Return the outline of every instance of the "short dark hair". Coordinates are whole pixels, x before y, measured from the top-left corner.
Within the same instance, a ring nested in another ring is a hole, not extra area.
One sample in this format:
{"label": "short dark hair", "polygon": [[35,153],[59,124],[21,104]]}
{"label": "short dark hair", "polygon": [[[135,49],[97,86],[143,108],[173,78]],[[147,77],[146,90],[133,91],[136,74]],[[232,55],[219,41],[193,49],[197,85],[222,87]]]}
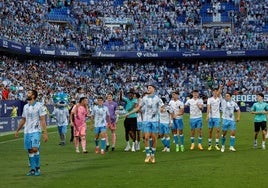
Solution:
{"label": "short dark hair", "polygon": [[172,95],[173,93],[179,95],[179,91],[177,90],[173,91],[172,90]]}
{"label": "short dark hair", "polygon": [[152,84],[148,84],[150,85],[147,85],[147,88],[150,86],[154,88],[156,91],[156,86]]}
{"label": "short dark hair", "polygon": [[264,94],[262,93],[258,93],[257,95],[262,96],[260,97],[264,98]]}
{"label": "short dark hair", "polygon": [[98,96],[97,99],[99,99],[103,100],[105,99],[101,96]]}
{"label": "short dark hair", "polygon": [[84,99],[88,99],[86,97],[82,97],[79,99],[79,103],[81,103]]}
{"label": "short dark hair", "polygon": [[232,93],[228,92],[226,94],[230,95],[230,97],[232,97]]}
{"label": "short dark hair", "polygon": [[34,99],[37,99],[38,95],[38,92],[35,90],[30,90],[34,96]]}

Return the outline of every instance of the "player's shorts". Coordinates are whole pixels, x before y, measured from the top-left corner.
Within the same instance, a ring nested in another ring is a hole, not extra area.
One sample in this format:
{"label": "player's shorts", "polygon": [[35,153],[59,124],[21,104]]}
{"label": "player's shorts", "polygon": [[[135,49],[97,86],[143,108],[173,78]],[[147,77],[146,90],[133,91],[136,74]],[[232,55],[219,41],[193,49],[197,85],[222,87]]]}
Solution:
{"label": "player's shorts", "polygon": [[202,124],[203,126],[202,122],[202,118],[201,117],[199,118],[190,118],[190,129],[192,130],[198,128],[198,129],[202,129]]}
{"label": "player's shorts", "polygon": [[137,129],[137,118],[136,117],[134,118],[126,118],[124,121],[124,126],[128,133],[130,131],[135,132]]}
{"label": "player's shorts", "polygon": [[98,134],[106,132],[106,126],[103,126],[99,127],[95,127],[94,130],[95,135],[99,135]]}
{"label": "player's shorts", "polygon": [[171,129],[174,130],[183,130],[184,126],[182,119],[173,119],[173,124]]}
{"label": "player's shorts", "polygon": [[143,122],[137,122],[137,130],[143,131]]}
{"label": "player's shorts", "polygon": [[24,148],[27,150],[34,148],[39,148],[40,144],[40,140],[41,134],[40,132],[36,132],[34,133],[28,133],[24,134]]}
{"label": "player's shorts", "polygon": [[160,123],[159,128],[159,134],[163,135],[166,134],[170,134],[170,130],[169,123]]}
{"label": "player's shorts", "polygon": [[223,119],[222,126],[222,131],[227,131],[228,129],[232,130],[236,130],[236,124],[234,120],[231,120]]}
{"label": "player's shorts", "polygon": [[214,128],[219,128],[220,126],[220,118],[209,118],[208,124],[208,128],[212,129],[212,128],[216,127]]}
{"label": "player's shorts", "polygon": [[67,125],[60,125],[59,127],[58,125],[58,130],[59,134],[66,134],[67,132]]}
{"label": "player's shorts", "polygon": [[262,131],[263,130],[267,130],[267,128],[266,121],[261,121],[263,122],[254,122],[254,126],[255,132],[259,132],[261,128]]}
{"label": "player's shorts", "polygon": [[86,126],[74,126],[74,136],[85,136],[86,134]]}
{"label": "player's shorts", "polygon": [[159,131],[159,123],[157,122],[144,122],[144,128],[143,132],[146,133],[153,133],[157,134]]}
{"label": "player's shorts", "polygon": [[115,122],[113,123],[108,124],[107,122],[107,128],[109,128],[111,130],[116,130],[117,129],[117,125]]}

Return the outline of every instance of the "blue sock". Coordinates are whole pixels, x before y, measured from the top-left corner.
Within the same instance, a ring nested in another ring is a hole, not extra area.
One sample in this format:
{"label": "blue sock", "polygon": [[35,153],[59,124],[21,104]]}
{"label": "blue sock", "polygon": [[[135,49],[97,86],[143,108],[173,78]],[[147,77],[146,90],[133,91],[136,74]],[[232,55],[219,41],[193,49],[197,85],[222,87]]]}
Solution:
{"label": "blue sock", "polygon": [[222,136],[222,145],[225,145],[226,137],[224,136]]}
{"label": "blue sock", "polygon": [[194,144],[194,137],[192,137],[190,139],[192,144],[193,142]]}
{"label": "blue sock", "polygon": [[198,144],[202,144],[202,137],[198,137]]}
{"label": "blue sock", "polygon": [[235,140],[235,136],[231,136],[230,139],[230,146],[233,146],[234,148]]}
{"label": "blue sock", "polygon": [[184,135],[182,135],[184,134],[180,135],[180,141],[181,145],[184,145]]}
{"label": "blue sock", "polygon": [[35,160],[36,168],[40,168],[40,154],[38,150],[34,155]]}
{"label": "blue sock", "polygon": [[149,146],[152,147],[153,143],[153,141],[151,137],[149,140]]}
{"label": "blue sock", "polygon": [[161,141],[165,148],[166,146],[166,140],[164,136],[162,139],[161,137]]}
{"label": "blue sock", "polygon": [[99,140],[97,139],[95,139],[95,142],[96,148],[99,144]]}
{"label": "blue sock", "polygon": [[34,171],[36,167],[35,163],[36,165],[35,158],[35,154],[34,153],[30,153],[28,154],[29,158],[29,161],[31,169],[34,169]]}
{"label": "blue sock", "polygon": [[152,149],[152,153],[150,153],[154,156],[156,152],[156,148],[150,148]]}
{"label": "blue sock", "polygon": [[146,155],[150,155],[150,147],[145,147],[145,149]]}
{"label": "blue sock", "polygon": [[167,137],[166,140],[166,147],[169,148],[170,148],[170,137]]}
{"label": "blue sock", "polygon": [[174,140],[176,145],[178,145],[178,135],[176,135],[178,134],[174,135]]}
{"label": "blue sock", "polygon": [[103,138],[101,140],[101,150],[104,150],[106,146],[106,140],[107,139]]}

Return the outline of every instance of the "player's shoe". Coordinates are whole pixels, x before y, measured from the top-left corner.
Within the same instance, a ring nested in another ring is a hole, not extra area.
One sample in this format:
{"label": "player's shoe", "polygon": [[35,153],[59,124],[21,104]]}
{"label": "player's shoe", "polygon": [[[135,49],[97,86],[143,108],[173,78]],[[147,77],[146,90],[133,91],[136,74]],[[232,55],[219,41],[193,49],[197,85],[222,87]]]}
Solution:
{"label": "player's shoe", "polygon": [[76,152],[76,153],[80,153],[79,149],[77,147]]}
{"label": "player's shoe", "polygon": [[256,149],[257,149],[257,141],[254,141],[254,143],[253,148]]}
{"label": "player's shoe", "polygon": [[192,142],[190,149],[190,150],[194,150],[195,146],[194,142],[193,144]]}
{"label": "player's shoe", "polygon": [[131,145],[127,145],[125,149],[123,150],[125,151],[129,151],[131,149],[130,146]]}
{"label": "player's shoe", "polygon": [[218,144],[216,144],[215,147],[216,150],[219,151],[220,151],[220,148]]}
{"label": "player's shoe", "polygon": [[181,152],[185,152],[183,151],[185,150],[183,145],[181,145],[180,148]]}
{"label": "player's shoe", "polygon": [[202,151],[203,149],[202,145],[200,144],[198,144],[198,149]]}
{"label": "player's shoe", "polygon": [[89,152],[86,150],[84,150],[83,153],[86,154]]}
{"label": "player's shoe", "polygon": [[208,151],[211,151],[212,149],[212,145],[209,145],[208,147]]}
{"label": "player's shoe", "polygon": [[162,152],[166,152],[167,150],[166,146],[162,151]]}
{"label": "player's shoe", "polygon": [[139,151],[140,149],[140,142],[137,142],[135,146],[136,151]]}
{"label": "player's shoe", "polygon": [[150,156],[146,156],[145,160],[144,161],[145,163],[149,163],[150,161],[151,156],[150,158]]}
{"label": "player's shoe", "polygon": [[96,147],[95,149],[95,153],[98,154],[99,152],[99,147]]}
{"label": "player's shoe", "polygon": [[151,163],[155,163],[155,158],[156,157],[152,156],[150,158]]}
{"label": "player's shoe", "polygon": [[177,144],[176,148],[176,152],[179,152],[179,146]]}
{"label": "player's shoe", "polygon": [[262,144],[262,149],[265,150],[266,148],[265,144]]}
{"label": "player's shoe", "polygon": [[113,148],[110,150],[115,151],[115,147],[111,147]]}
{"label": "player's shoe", "polygon": [[166,152],[170,152],[170,148],[168,148],[167,147]]}
{"label": "player's shoe", "polygon": [[35,174],[35,170],[33,169],[31,170],[25,175],[30,176],[34,176]]}
{"label": "player's shoe", "polygon": [[237,151],[236,150],[233,146],[230,146],[229,150],[233,152]]}
{"label": "player's shoe", "polygon": [[35,170],[34,176],[40,176],[40,168],[39,168]]}
{"label": "player's shoe", "polygon": [[109,149],[110,145],[106,145],[105,151],[107,152]]}
{"label": "player's shoe", "polygon": [[133,143],[132,146],[131,151],[134,152],[136,151],[135,147],[135,143]]}
{"label": "player's shoe", "polygon": [[106,154],[104,153],[106,152],[102,149],[100,153],[102,155]]}
{"label": "player's shoe", "polygon": [[222,146],[220,151],[223,152],[225,151],[225,146]]}

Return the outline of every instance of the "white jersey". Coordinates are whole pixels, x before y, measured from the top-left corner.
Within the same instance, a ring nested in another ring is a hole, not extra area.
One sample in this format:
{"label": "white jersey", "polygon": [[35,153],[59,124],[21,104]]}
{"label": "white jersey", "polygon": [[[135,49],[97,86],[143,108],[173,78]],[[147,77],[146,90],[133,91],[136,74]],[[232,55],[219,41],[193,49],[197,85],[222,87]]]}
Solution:
{"label": "white jersey", "polygon": [[141,107],[144,111],[143,112],[143,121],[148,122],[157,122],[159,121],[159,117],[160,107],[164,105],[162,101],[159,97],[155,95],[151,96],[146,95],[146,96],[143,97],[141,101]]}
{"label": "white jersey", "polygon": [[190,110],[190,118],[198,118],[202,117],[202,110],[199,109],[198,105],[202,105],[203,107],[203,100],[198,98],[199,99],[197,99],[191,98],[193,99],[188,99],[185,104],[185,106],[189,106]]}
{"label": "white jersey", "polygon": [[46,111],[45,108],[42,103],[38,102],[34,102],[33,106],[28,103],[29,104],[24,105],[22,116],[24,118],[26,118],[26,121],[24,125],[24,133],[26,134],[28,133],[41,132],[42,128],[41,130],[40,118],[41,116],[45,116],[46,115]]}
{"label": "white jersey", "polygon": [[209,118],[220,118],[220,106],[221,98],[217,97],[218,98],[211,97],[209,98],[208,98],[207,102],[207,106],[211,105],[210,106],[210,111]]}
{"label": "white jersey", "polygon": [[[174,114],[178,114],[180,111],[180,109],[184,109],[184,105],[182,101],[178,100],[176,100],[176,101],[172,99],[169,103],[170,108],[171,106],[171,110]],[[182,117],[183,116],[178,116],[174,119],[181,119]]]}
{"label": "white jersey", "polygon": [[222,118],[228,120],[235,120],[234,113],[235,109],[236,111],[240,109],[236,102],[232,101],[233,100],[227,101],[224,99],[221,100],[222,110]]}
{"label": "white jersey", "polygon": [[97,127],[101,127],[106,126],[107,122],[106,117],[109,116],[110,116],[109,111],[107,107],[108,106],[100,106],[96,105],[93,107],[92,114],[94,117],[94,126]]}
{"label": "white jersey", "polygon": [[160,110],[160,123],[169,124],[171,122],[172,122],[169,111],[169,109],[170,111],[169,106],[165,106],[164,109],[164,110],[162,113]]}
{"label": "white jersey", "polygon": [[54,115],[56,119],[58,126],[68,125],[68,122],[69,112],[67,108],[68,107],[63,107],[61,108],[55,107],[53,113],[52,111],[52,115]]}

